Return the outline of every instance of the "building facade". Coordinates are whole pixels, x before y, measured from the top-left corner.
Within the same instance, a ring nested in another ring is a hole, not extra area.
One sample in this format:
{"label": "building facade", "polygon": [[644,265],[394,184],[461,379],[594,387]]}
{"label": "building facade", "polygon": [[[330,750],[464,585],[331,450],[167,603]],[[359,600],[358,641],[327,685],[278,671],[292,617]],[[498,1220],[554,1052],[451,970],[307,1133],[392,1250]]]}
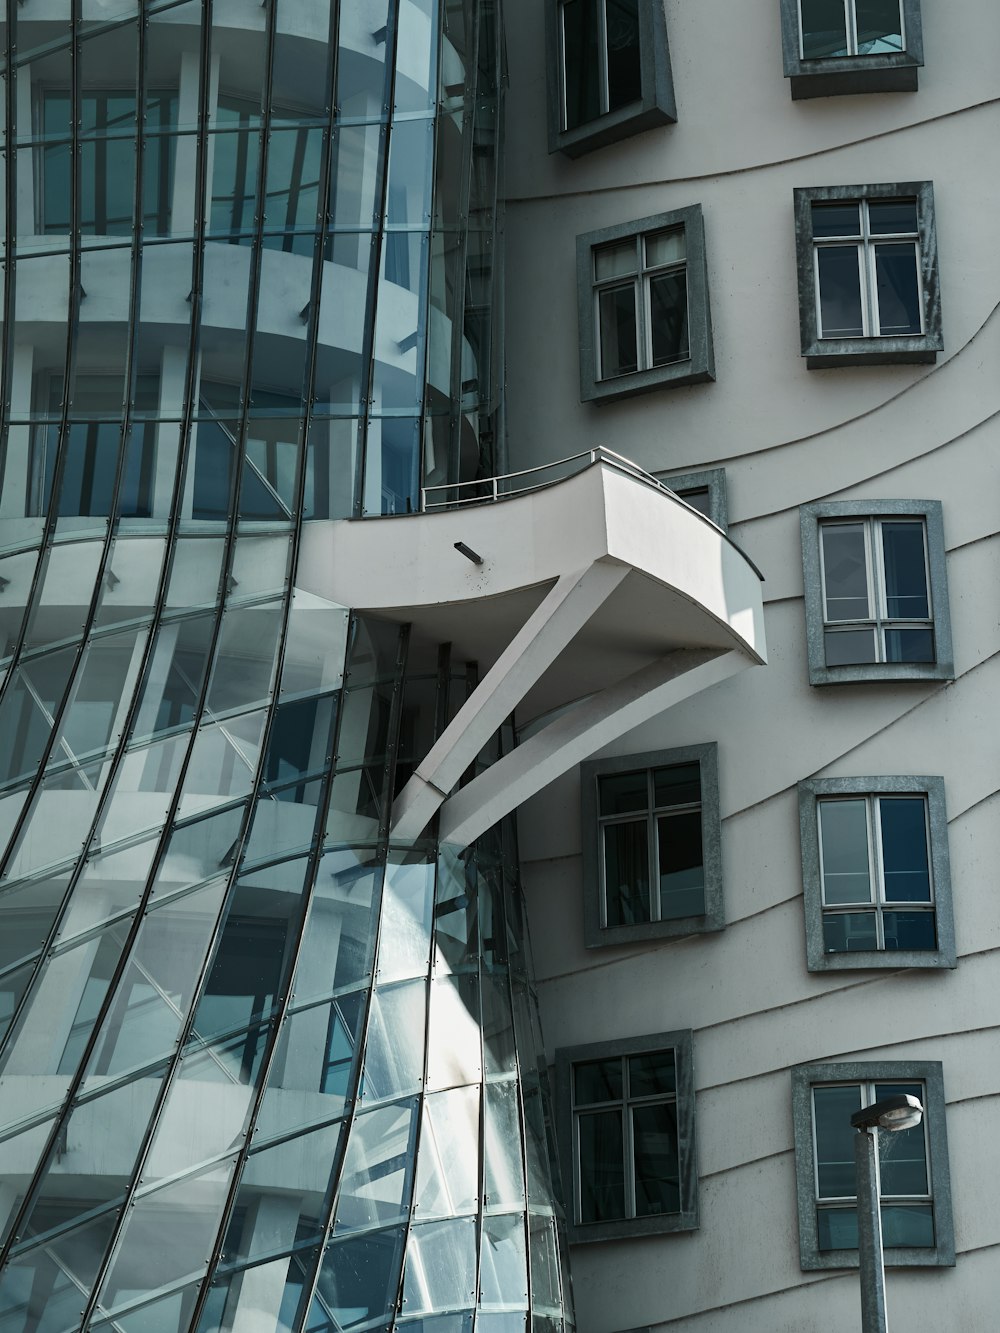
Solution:
{"label": "building facade", "polygon": [[[511,0],[507,155],[508,425],[512,468],[603,443],[709,507],[763,573],[769,666],[716,685],[606,747],[521,808],[520,845],[547,1055],[554,1067],[575,1296],[581,1328],[820,1333],[859,1326],[850,1112],[890,1091],[918,1092],[926,1107],[924,1127],[882,1153],[882,1189],[890,1319],[900,1327],[989,1327],[1000,1223],[989,1185],[995,1177],[997,924],[989,870],[998,849],[997,647],[997,261],[983,218],[995,208],[998,112],[991,60],[1000,32],[989,5],[783,1],[580,5]],[[651,1140],[657,1102],[674,1108],[680,1150]],[[677,1070],[676,1088],[650,1079],[649,1062]],[[664,1191],[662,1157],[675,1169]]]}

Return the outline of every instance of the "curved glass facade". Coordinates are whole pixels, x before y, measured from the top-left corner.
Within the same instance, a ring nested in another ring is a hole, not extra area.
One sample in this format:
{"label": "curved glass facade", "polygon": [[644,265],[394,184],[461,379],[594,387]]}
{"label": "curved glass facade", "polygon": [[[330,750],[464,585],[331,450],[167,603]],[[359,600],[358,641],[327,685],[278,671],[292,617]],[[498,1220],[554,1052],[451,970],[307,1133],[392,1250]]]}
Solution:
{"label": "curved glass facade", "polygon": [[420,488],[494,473],[497,302],[493,302],[500,22],[491,0],[171,0],[30,0],[8,8],[3,31],[4,204],[3,411],[0,547],[0,1333],[362,1330],[434,1324],[434,1333],[562,1327],[568,1313],[511,830],[499,828],[462,857],[429,841],[397,847],[388,838],[391,799],[476,682],[475,666],[395,625],[362,618],[306,589],[301,554],[303,527],[314,519],[406,513],[420,506]]}

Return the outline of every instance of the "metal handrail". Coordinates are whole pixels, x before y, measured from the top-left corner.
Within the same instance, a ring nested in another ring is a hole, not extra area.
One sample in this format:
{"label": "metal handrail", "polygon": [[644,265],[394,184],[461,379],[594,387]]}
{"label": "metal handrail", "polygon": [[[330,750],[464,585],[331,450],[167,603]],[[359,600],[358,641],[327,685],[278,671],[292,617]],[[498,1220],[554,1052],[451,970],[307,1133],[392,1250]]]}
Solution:
{"label": "metal handrail", "polygon": [[[443,508],[459,508],[470,504],[491,503],[510,498],[543,488],[567,477],[576,475],[599,462],[607,462],[619,470],[661,490],[668,491],[668,487],[627,458],[603,446],[596,446],[585,451],[530,468],[486,478],[440,484],[420,488],[421,511],[428,512]],[[542,480],[519,486],[508,485],[515,479],[535,476],[574,464],[578,464],[563,476],[549,481]],[[453,493],[476,487],[475,494],[455,497]],[[433,494],[439,492],[451,493],[450,498],[434,499]]]}

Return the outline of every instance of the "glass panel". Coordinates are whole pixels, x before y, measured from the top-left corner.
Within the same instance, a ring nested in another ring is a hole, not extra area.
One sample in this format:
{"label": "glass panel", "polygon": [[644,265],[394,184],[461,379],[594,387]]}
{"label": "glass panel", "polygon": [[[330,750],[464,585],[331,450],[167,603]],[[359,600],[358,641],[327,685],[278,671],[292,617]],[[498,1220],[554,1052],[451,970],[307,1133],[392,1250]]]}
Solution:
{"label": "glass panel", "polygon": [[705,911],[702,836],[702,822],[700,810],[666,816],[660,815],[657,820],[658,839],[660,905],[660,918],[664,920],[699,914]]}
{"label": "glass panel", "polygon": [[342,1171],[335,1215],[335,1234],[351,1229],[358,1229],[396,1220],[408,1209],[417,1102],[409,1101],[357,1115],[352,1125]]}
{"label": "glass panel", "polygon": [[642,95],[640,37],[638,0],[606,0],[607,44],[607,59],[609,110],[613,111],[641,99]]}
{"label": "glass panel", "polygon": [[488,1081],[485,1085],[485,1116],[484,1143],[485,1195],[484,1208],[489,1212],[510,1208],[524,1208],[524,1185],[521,1161],[522,1157],[518,1087],[515,1080],[499,1082]]}
{"label": "glass panel", "polygon": [[659,1094],[676,1092],[675,1052],[671,1049],[628,1057],[629,1091],[630,1098],[636,1098]]}
{"label": "glass panel", "polygon": [[[849,913],[835,913],[825,912],[823,917],[824,951],[830,953],[852,951],[872,951],[878,948],[876,917],[875,912]],[[887,941],[886,947],[901,947],[889,946]]]}
{"label": "glass panel", "polygon": [[182,819],[201,812],[215,805],[248,795],[254,785],[266,712],[262,710],[230,719],[227,723],[202,727],[195,738],[177,814]]}
{"label": "glass panel", "polygon": [[680,1211],[679,1165],[676,1106],[672,1103],[636,1107],[632,1108],[632,1120],[636,1216],[649,1216]]}
{"label": "glass panel", "polygon": [[933,1248],[936,1243],[932,1204],[902,1206],[883,1203],[881,1210],[884,1247]]}
{"label": "glass panel", "polygon": [[699,762],[688,764],[673,765],[653,770],[654,788],[654,802],[658,808],[700,803],[701,797],[701,772]]}
{"label": "glass panel", "polygon": [[245,809],[242,805],[173,829],[157,874],[153,891],[154,895],[212,878],[227,870],[235,858]]}
{"label": "glass panel", "polygon": [[139,903],[159,840],[154,837],[126,848],[105,853],[95,852],[85,863],[58,931],[58,940],[62,944],[104,920]]}
{"label": "glass panel", "polygon": [[0,732],[6,740],[0,751],[0,783],[7,784],[33,775],[42,759],[51,731],[54,718],[76,660],[76,654],[72,649],[46,654],[25,663],[13,676],[0,706]]}
{"label": "glass panel", "polygon": [[635,239],[629,239],[619,244],[597,247],[594,251],[595,278],[600,281],[628,274],[634,274],[637,269],[637,252]]}
{"label": "glass panel", "polygon": [[625,286],[598,291],[598,304],[600,348],[600,377],[604,379],[627,373],[635,372],[638,368],[637,331],[636,326],[636,296],[634,284],[630,282]]}
{"label": "glass panel", "polygon": [[582,1224],[621,1219],[626,1216],[622,1120],[622,1111],[619,1109],[578,1115],[580,1187],[580,1220]]}
{"label": "glass panel", "polygon": [[[880,1189],[882,1197],[916,1195],[926,1195],[930,1192],[926,1160],[925,1125],[921,1124],[905,1130],[879,1134],[879,1161]],[[922,1104],[926,1104],[926,1091],[923,1083],[877,1083],[874,1088],[875,1100],[904,1094],[916,1097]],[[896,1244],[906,1243],[896,1240]]]}
{"label": "glass panel", "polygon": [[378,871],[374,863],[366,862],[364,854],[346,851],[329,852],[319,862],[294,980],[294,993],[299,1003],[363,981],[370,971],[375,939],[375,909]]}
{"label": "glass panel", "polygon": [[865,527],[862,523],[854,524],[825,523],[820,526],[822,549],[825,599],[825,619],[829,622],[863,619],[871,616],[868,591]]}
{"label": "glass panel", "polygon": [[864,337],[860,269],[860,253],[858,247],[852,246],[823,246],[817,250],[817,258],[819,281],[819,320],[821,337]]}
{"label": "glass panel", "polygon": [[0,1241],[4,1241],[16,1218],[18,1210],[29,1188],[55,1122],[51,1120],[37,1125],[0,1143],[0,1173],[5,1183],[4,1188],[0,1195]]}
{"label": "glass panel", "polygon": [[689,358],[687,289],[686,272],[683,268],[649,278],[648,289],[652,365],[657,366]]}
{"label": "glass panel", "polygon": [[861,1088],[855,1084],[842,1086],[818,1086],[813,1088],[814,1120],[816,1151],[817,1193],[819,1198],[855,1197],[856,1181],[854,1159],[854,1140],[856,1132],[850,1124],[850,1116],[861,1109]]}
{"label": "glass panel", "polygon": [[323,1333],[330,1329],[348,1329],[386,1317],[396,1304],[403,1237],[402,1228],[396,1228],[331,1245],[326,1251],[319,1276],[317,1291],[305,1327]]}
{"label": "glass panel", "polygon": [[620,775],[602,777],[598,779],[599,801],[600,815],[610,815],[647,809],[648,800],[648,777],[646,769],[638,772]]}
{"label": "glass panel", "polygon": [[[877,661],[874,628],[865,630],[827,631],[824,635],[825,661],[827,666],[869,663]],[[887,632],[886,639],[892,632]]]}
{"label": "glass panel", "polygon": [[236,708],[245,708],[267,701],[269,697],[281,622],[281,607],[279,603],[253,607],[235,608],[224,614],[206,707],[210,713],[218,714]]}
{"label": "glass panel", "polygon": [[[813,237],[820,238],[839,236],[861,236],[860,209],[859,203],[817,203],[811,205],[812,231]],[[841,0],[832,0],[833,3],[842,8]]]}
{"label": "glass panel", "polygon": [[[917,205],[916,199],[888,199],[890,200],[871,201],[867,204],[869,219],[869,228],[872,235],[889,234],[918,234]],[[898,0],[887,0],[894,6]],[[866,0],[858,0],[862,5]],[[871,4],[873,0],[866,1]]]}
{"label": "glass panel", "polygon": [[424,1063],[424,1047],[426,982],[420,981],[385,989],[378,988],[373,992],[370,1009],[360,1096],[371,1101],[396,1096],[417,1090],[422,1082]]}
{"label": "glass panel", "polygon": [[924,525],[922,521],[906,522],[883,521],[881,525],[887,613],[889,619],[912,620],[928,618],[929,613],[925,560]]}
{"label": "glass panel", "polygon": [[214,629],[214,619],[209,615],[160,625],[143,688],[138,713],[133,729],[133,737],[148,736],[193,720],[204,678]]}
{"label": "glass panel", "polygon": [[876,289],[880,335],[886,336],[915,335],[922,333],[922,322],[916,246],[908,242],[875,245]]}
{"label": "glass panel", "polygon": [[535,1324],[540,1313],[547,1313],[554,1318],[546,1321],[548,1333],[557,1333],[565,1317],[560,1295],[560,1267],[554,1221],[550,1215],[529,1214],[529,1251],[532,1295],[532,1320]]}
{"label": "glass panel", "polygon": [[392,854],[386,867],[383,889],[376,978],[381,983],[428,975],[435,872],[433,863],[398,863],[398,854]]}
{"label": "glass panel", "polygon": [[415,1211],[421,1219],[475,1212],[478,1200],[479,1120],[479,1088],[465,1087],[425,1097],[419,1148],[415,1196]]}
{"label": "glass panel", "polygon": [[823,882],[823,902],[831,904],[868,903],[872,898],[870,877],[867,802],[864,798],[851,800],[820,800],[818,804]]}
{"label": "glass panel", "polygon": [[256,1127],[257,1140],[261,1141],[307,1124],[331,1121],[342,1114],[353,1088],[352,1074],[364,1012],[364,992],[356,992],[341,997],[335,1002],[297,1011],[285,1019],[271,1068]]}
{"label": "glass panel", "polygon": [[886,629],[884,633],[885,651],[885,660],[891,662],[933,662],[935,658],[934,636],[932,629],[916,629],[912,630]]}
{"label": "glass panel", "polygon": [[681,227],[648,235],[644,238],[646,267],[654,267],[683,260],[686,255],[685,229]]}
{"label": "glass panel", "polygon": [[650,897],[647,820],[604,826],[604,862],[606,921],[608,927],[643,923],[652,920]]}
{"label": "glass panel", "polygon": [[900,0],[855,0],[857,29],[857,51],[859,55],[874,55],[903,51],[903,44]]}
{"label": "glass panel", "polygon": [[474,1305],[476,1300],[476,1219],[468,1218],[413,1226],[408,1237],[406,1267],[403,1286],[403,1299],[408,1312],[421,1313]]}
{"label": "glass panel", "polygon": [[802,55],[804,59],[816,59],[849,54],[844,0],[801,0]]}
{"label": "glass panel", "polygon": [[520,1214],[488,1217],[484,1219],[480,1258],[480,1306],[484,1309],[526,1305],[528,1297],[527,1282],[524,1217]]}
{"label": "glass panel", "polygon": [[[857,1249],[858,1241],[857,1214],[856,1206],[852,1204],[850,1208],[821,1208],[817,1210],[817,1236],[818,1248],[821,1252],[836,1249]],[[883,1227],[883,1243],[885,1243],[884,1225]]]}
{"label": "glass panel", "polygon": [[[305,1312],[302,1307],[305,1292],[318,1258],[318,1249],[301,1251],[266,1263],[259,1263],[247,1270],[238,1270],[214,1277],[197,1333],[238,1333],[245,1328],[244,1313],[251,1312],[254,1317],[260,1315],[268,1322],[267,1327],[282,1331],[301,1328]],[[124,1333],[149,1333],[149,1329],[128,1326]],[[309,1325],[322,1333],[326,1324]],[[188,1326],[186,1322],[182,1326],[186,1332]],[[227,1254],[231,1244],[227,1240]],[[172,1328],[165,1333],[175,1333]]]}
{"label": "glass panel", "polygon": [[384,767],[380,765],[338,772],[331,783],[329,807],[326,830],[326,843],[333,843],[374,840],[378,835],[383,801]]}
{"label": "glass panel", "polygon": [[935,914],[931,911],[903,912],[887,911],[882,914],[886,949],[934,950],[937,946]]}
{"label": "glass panel", "polygon": [[[0,898],[0,968],[5,970],[20,961],[36,956],[45,944],[48,933],[59,910],[70,876],[68,871],[59,875],[31,881],[20,887],[8,889]],[[0,992],[6,990],[5,979],[0,982]]]}
{"label": "glass panel", "polygon": [[882,843],[883,874],[885,898],[890,902],[929,902],[931,897],[930,877],[927,854],[926,805],[924,797],[881,798],[879,803]]}
{"label": "glass panel", "polygon": [[565,0],[561,7],[563,46],[562,66],[565,102],[564,115],[565,129],[570,130],[594,120],[602,114],[600,23],[598,12],[598,0]]}
{"label": "glass panel", "polygon": [[86,648],[50,761],[57,763],[93,752],[103,753],[122,724],[124,711],[131,699],[132,682],[140,664],[140,654],[145,642],[145,634],[136,630],[95,640]]}
{"label": "glass panel", "polygon": [[474,973],[448,977],[431,982],[427,1069],[425,1087],[429,1090],[480,1082],[482,1075],[482,1053],[479,1014],[478,976]]}
{"label": "glass panel", "polygon": [[[78,1327],[81,1310],[95,1278],[117,1220],[117,1214],[112,1212],[11,1260],[5,1270],[0,1298],[4,1330],[36,1330],[40,1333],[61,1333]],[[58,1219],[59,1209],[49,1212],[54,1221]]]}

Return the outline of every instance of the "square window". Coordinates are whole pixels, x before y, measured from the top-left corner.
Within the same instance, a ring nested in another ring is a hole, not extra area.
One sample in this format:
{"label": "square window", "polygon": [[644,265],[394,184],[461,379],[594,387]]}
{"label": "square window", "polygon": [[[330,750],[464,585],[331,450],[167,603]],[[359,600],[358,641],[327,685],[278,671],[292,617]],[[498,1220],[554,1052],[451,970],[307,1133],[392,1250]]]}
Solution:
{"label": "square window", "polygon": [[782,36],[785,77],[790,79],[792,100],[844,94],[918,90],[918,69],[924,62],[919,0],[781,0]]}
{"label": "square window", "polygon": [[955,967],[957,962],[952,911],[944,785],[940,777],[894,777],[814,779],[798,784],[808,967],[812,971],[876,968]]}
{"label": "square window", "polygon": [[581,766],[583,853],[584,930],[586,947],[679,936],[723,929],[721,852],[716,745],[710,744],[586,763]]}
{"label": "square window", "polygon": [[677,121],[663,7],[659,0],[546,0],[546,34],[548,61],[549,150],[575,157],[652,127]]}
{"label": "square window", "polygon": [[702,209],[697,205],[578,236],[577,249],[581,384],[581,401],[604,402],[651,390],[714,379],[714,369]]}
{"label": "square window", "polygon": [[922,1124],[900,1132],[874,1130],[880,1161],[880,1199],[885,1261],[888,1266],[950,1266],[955,1264],[942,1068],[938,1062],[854,1062],[803,1065],[792,1070],[792,1085],[801,1268],[805,1270],[857,1267],[858,1229],[854,1142],[857,1131],[850,1125],[851,1114],[883,1098],[903,1093],[916,1096],[924,1108]]}
{"label": "square window", "polygon": [[691,1032],[682,1031],[556,1050],[556,1080],[559,1146],[564,1178],[572,1193],[569,1235],[572,1242],[613,1239],[697,1228],[697,1186],[694,1144],[694,1105]]}
{"label": "square window", "polygon": [[810,682],[815,685],[859,681],[954,678],[941,503],[934,501],[849,501],[811,504],[800,507]]}
{"label": "square window", "polygon": [[809,369],[835,365],[932,363],[943,346],[931,182],[912,182],[903,184],[795,189],[795,203],[801,345]]}
{"label": "square window", "polygon": [[687,503],[708,518],[724,532],[728,532],[728,513],[725,468],[718,468],[680,474],[655,473],[656,478]]}

